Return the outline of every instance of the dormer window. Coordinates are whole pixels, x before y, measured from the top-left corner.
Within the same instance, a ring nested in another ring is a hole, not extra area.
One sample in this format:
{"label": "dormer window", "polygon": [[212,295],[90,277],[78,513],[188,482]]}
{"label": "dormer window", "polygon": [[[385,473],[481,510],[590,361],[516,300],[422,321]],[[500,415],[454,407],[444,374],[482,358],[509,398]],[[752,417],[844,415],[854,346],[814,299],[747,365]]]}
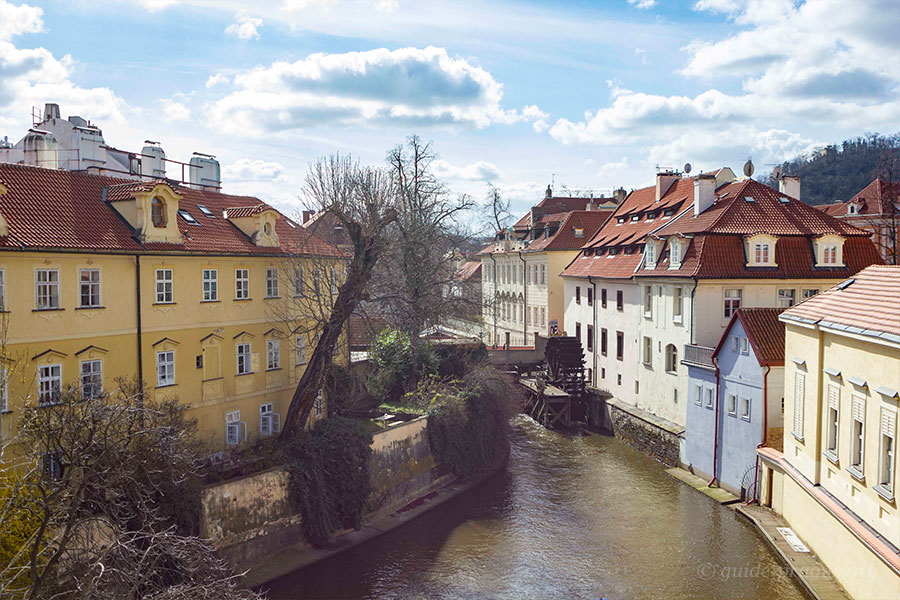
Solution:
{"label": "dormer window", "polygon": [[640,216],[638,215],[634,215],[631,217],[631,221],[633,222],[637,222],[640,220]]}
{"label": "dormer window", "polygon": [[842,254],[843,246],[843,237],[832,234],[823,236],[815,240],[814,245],[816,252],[816,266],[827,267],[845,267]]}
{"label": "dormer window", "polygon": [[624,217],[618,217],[617,220],[617,224],[623,224],[626,220],[626,218]]}
{"label": "dormer window", "polygon": [[768,264],[770,261],[770,244],[767,242],[758,242],[754,244],[754,262],[761,264]]}
{"label": "dormer window", "polygon": [[165,203],[159,196],[152,198],[151,209],[151,221],[154,227],[162,228],[166,226],[167,221]]}
{"label": "dormer window", "polygon": [[670,242],[669,258],[670,268],[673,268],[679,266],[681,261],[680,252],[680,243],[678,239],[672,239]]}
{"label": "dormer window", "polygon": [[775,250],[777,239],[773,236],[766,234],[758,234],[745,239],[745,246],[747,258],[747,266],[773,267],[777,265],[775,261]]}
{"label": "dormer window", "polygon": [[652,220],[656,218],[656,213],[654,212],[649,212],[646,216],[646,220],[648,221]]}
{"label": "dormer window", "polygon": [[584,229],[582,228],[575,228],[574,231],[574,237],[579,238],[583,238],[584,236]]}
{"label": "dormer window", "polygon": [[848,213],[849,215],[853,215],[857,214],[858,210],[857,206],[854,204],[850,204],[848,207]]}
{"label": "dormer window", "polygon": [[645,253],[645,266],[649,269],[653,269],[656,263],[655,247],[655,243],[649,240],[646,241],[644,255]]}
{"label": "dormer window", "polygon": [[271,227],[270,223],[266,222],[263,226],[263,231],[266,236],[271,235],[272,228]]}

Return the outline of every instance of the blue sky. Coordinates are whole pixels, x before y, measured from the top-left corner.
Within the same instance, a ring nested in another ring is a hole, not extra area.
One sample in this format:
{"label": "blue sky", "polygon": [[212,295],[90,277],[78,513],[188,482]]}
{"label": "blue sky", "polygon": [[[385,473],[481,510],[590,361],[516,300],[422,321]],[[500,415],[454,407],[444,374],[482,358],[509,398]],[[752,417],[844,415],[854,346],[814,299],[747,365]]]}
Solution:
{"label": "blue sky", "polygon": [[254,194],[290,211],[310,160],[336,151],[352,153],[365,162],[381,163],[387,150],[413,132],[432,142],[442,159],[437,168],[453,190],[482,198],[489,180],[524,211],[554,178],[557,189],[609,191],[615,186],[636,187],[652,182],[656,165],[678,167],[690,161],[696,171],[730,165],[736,170],[751,156],[761,173],[768,165],[821,145],[868,132],[892,133],[900,129],[900,6],[896,0],[731,0],[576,2],[500,2],[376,0],[282,0],[258,3],[199,0],[70,0],[66,2],[0,0],[0,134],[18,140],[30,124],[31,107],[58,101],[64,115],[78,114],[99,124],[111,146],[139,149],[145,139],[160,140],[170,158],[186,160],[194,150],[218,155],[223,165],[225,191]]}

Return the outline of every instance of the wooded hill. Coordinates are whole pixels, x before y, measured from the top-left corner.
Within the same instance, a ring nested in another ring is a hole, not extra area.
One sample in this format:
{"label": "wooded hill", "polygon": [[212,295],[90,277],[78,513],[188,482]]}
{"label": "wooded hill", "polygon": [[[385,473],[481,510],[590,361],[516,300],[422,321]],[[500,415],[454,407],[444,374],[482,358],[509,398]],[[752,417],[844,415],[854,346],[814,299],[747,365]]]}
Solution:
{"label": "wooded hill", "polygon": [[[801,180],[802,200],[809,204],[823,204],[848,200],[870,183],[877,176],[888,178],[887,173],[882,172],[892,156],[895,166],[900,157],[900,133],[888,136],[874,134],[844,141],[839,144],[830,145],[796,157],[782,164],[783,174],[799,176]],[[763,182],[777,188],[777,182],[764,178]],[[900,176],[900,172],[895,168],[893,175],[895,182]]]}

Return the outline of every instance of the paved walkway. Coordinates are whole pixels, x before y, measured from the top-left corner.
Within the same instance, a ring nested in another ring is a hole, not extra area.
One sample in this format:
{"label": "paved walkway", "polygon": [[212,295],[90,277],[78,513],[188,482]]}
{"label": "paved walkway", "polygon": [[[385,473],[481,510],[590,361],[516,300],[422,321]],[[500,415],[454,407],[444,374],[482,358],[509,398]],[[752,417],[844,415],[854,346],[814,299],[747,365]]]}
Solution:
{"label": "paved walkway", "polygon": [[[791,568],[796,576],[812,597],[818,600],[849,600],[849,597],[843,590],[828,570],[811,551],[802,552],[795,549],[776,528],[788,528],[788,524],[771,510],[757,505],[737,505],[736,510],[755,524],[769,543],[780,556],[785,564]],[[795,537],[794,546],[800,540]]]}
{"label": "paved walkway", "polygon": [[718,487],[710,487],[704,479],[685,470],[677,467],[666,470],[668,474],[678,479],[723,505],[733,504],[740,501],[738,497],[725,490]]}

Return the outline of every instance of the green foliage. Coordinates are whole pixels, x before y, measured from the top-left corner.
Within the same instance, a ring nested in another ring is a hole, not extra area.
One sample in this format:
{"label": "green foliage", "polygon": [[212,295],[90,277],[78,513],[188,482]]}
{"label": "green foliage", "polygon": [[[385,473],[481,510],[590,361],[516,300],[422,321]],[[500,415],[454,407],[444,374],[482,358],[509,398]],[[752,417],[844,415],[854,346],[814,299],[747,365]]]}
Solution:
{"label": "green foliage", "polygon": [[375,408],[378,403],[378,399],[368,392],[366,380],[354,369],[332,363],[325,376],[324,385],[329,403],[329,410],[331,414],[346,415],[351,414],[355,411],[363,411]]}
{"label": "green foliage", "polygon": [[34,473],[20,473],[8,467],[0,476],[0,512],[3,516],[2,521],[3,532],[0,536],[0,570],[4,570],[9,578],[0,588],[6,587],[26,589],[31,585],[30,574],[26,568],[29,563],[29,552],[32,539],[40,524],[39,514],[40,504],[36,489],[22,478],[34,477]]}
{"label": "green foliage", "polygon": [[[844,141],[840,144],[830,145],[786,161],[781,165],[785,174],[800,177],[803,202],[810,204],[822,204],[848,200],[879,176],[879,168],[888,153],[893,147],[895,154],[900,146],[900,134],[885,136],[873,134]],[[777,183],[762,178],[763,182],[777,187]]]}
{"label": "green foliage", "polygon": [[368,383],[368,390],[382,402],[396,402],[403,398],[405,392],[423,375],[434,373],[438,370],[438,359],[429,343],[423,340],[414,345],[408,334],[400,330],[384,329],[375,339],[370,349],[370,355],[374,368],[373,375]]}
{"label": "green foliage", "polygon": [[371,452],[371,438],[360,421],[337,417],[332,417],[319,422],[310,430],[303,433],[289,451],[290,492],[292,500],[301,514],[303,534],[311,544],[318,547],[326,545],[334,531],[343,528],[356,528],[360,526],[364,507],[370,492],[369,463]]}
{"label": "green foliage", "polygon": [[434,347],[434,352],[438,361],[437,372],[441,378],[454,377],[460,379],[471,366],[486,364],[488,357],[487,349],[484,344],[480,342],[476,344],[457,345],[453,344],[439,344]]}
{"label": "green foliage", "polygon": [[489,367],[471,370],[462,381],[454,380],[444,383],[433,380],[426,385],[420,400],[429,400],[431,404],[428,432],[430,446],[436,458],[449,466],[454,473],[464,476],[493,466],[505,458],[509,450],[507,435],[508,420],[512,413],[513,392],[509,383],[498,373]]}

